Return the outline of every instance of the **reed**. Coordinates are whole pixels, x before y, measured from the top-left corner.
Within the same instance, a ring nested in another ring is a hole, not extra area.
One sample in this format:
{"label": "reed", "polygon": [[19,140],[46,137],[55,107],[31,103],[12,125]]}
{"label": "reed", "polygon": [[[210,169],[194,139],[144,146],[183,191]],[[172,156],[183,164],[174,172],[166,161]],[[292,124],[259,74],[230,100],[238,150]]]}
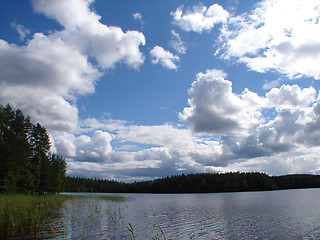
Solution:
{"label": "reed", "polygon": [[[0,239],[64,239],[71,238],[73,235],[82,238],[89,238],[93,224],[100,224],[105,215],[110,219],[110,230],[118,234],[128,233],[127,238],[132,239],[136,238],[134,231],[134,225],[127,221],[124,210],[121,205],[105,204],[100,200],[122,202],[128,200],[128,197],[113,195],[76,195],[58,194],[38,195],[16,194],[0,194]],[[159,224],[154,224],[154,237],[151,239],[166,239],[164,233]]]}
{"label": "reed", "polygon": [[99,199],[113,201],[118,202],[122,202],[128,200],[128,197],[116,195],[96,195],[98,196],[94,196]]}
{"label": "reed", "polygon": [[59,211],[63,202],[67,199],[73,198],[73,196],[65,195],[58,195],[56,194],[39,196],[37,195],[13,194],[0,194],[0,239],[13,239],[17,237],[22,238],[39,238],[41,235],[50,233],[49,232],[50,221],[55,218],[59,217]]}

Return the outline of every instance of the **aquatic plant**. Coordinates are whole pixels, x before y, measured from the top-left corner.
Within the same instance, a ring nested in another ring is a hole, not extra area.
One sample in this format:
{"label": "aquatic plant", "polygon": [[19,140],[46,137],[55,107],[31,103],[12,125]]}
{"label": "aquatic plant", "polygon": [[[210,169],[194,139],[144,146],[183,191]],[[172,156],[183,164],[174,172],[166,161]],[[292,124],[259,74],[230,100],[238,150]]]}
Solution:
{"label": "aquatic plant", "polygon": [[72,196],[64,195],[45,195],[41,196],[35,195],[13,194],[0,194],[0,238],[5,239],[18,237],[22,238],[33,237],[39,237],[40,235],[49,233],[50,225],[51,220],[59,217],[59,211],[63,202],[67,199],[73,198]]}
{"label": "aquatic plant", "polygon": [[122,202],[128,200],[128,197],[116,195],[96,195],[95,197],[99,199],[106,200],[108,200],[118,202]]}
{"label": "aquatic plant", "polygon": [[155,223],[157,224],[154,224],[155,236],[154,235],[153,240],[162,240],[160,239],[166,240],[166,237],[164,232],[161,227],[159,223]]}
{"label": "aquatic plant", "polygon": [[[67,195],[63,194],[41,195],[11,194],[0,194],[0,239],[53,239],[86,238],[97,237],[96,233],[100,232],[102,226],[106,226],[105,231],[106,236],[120,236],[127,239],[136,239],[134,223],[130,222],[126,216],[126,208],[129,207],[121,202],[130,199],[124,196],[108,195]],[[166,239],[165,235],[159,224],[153,224],[153,239]]]}

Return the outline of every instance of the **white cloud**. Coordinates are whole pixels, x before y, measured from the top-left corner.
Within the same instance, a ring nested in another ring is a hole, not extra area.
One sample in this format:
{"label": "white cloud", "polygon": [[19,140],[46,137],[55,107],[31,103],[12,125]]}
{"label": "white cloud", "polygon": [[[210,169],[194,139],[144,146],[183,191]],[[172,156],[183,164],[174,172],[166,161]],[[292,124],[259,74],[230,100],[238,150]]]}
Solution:
{"label": "white cloud", "polygon": [[257,8],[250,13],[246,13],[242,15],[230,18],[227,26],[222,32],[221,39],[223,39],[225,53],[221,54],[223,58],[230,58],[234,57],[238,58],[240,62],[246,63],[249,68],[259,72],[264,72],[270,70],[276,70],[292,78],[304,76],[308,76],[320,79],[320,72],[317,64],[320,60],[320,26],[318,23],[320,15],[320,3],[316,0],[310,0],[303,4],[298,0],[284,0],[280,1],[272,0],[265,0],[260,3]]}
{"label": "white cloud", "polygon": [[155,46],[151,51],[150,49],[150,55],[152,59],[152,63],[157,64],[159,63],[164,67],[168,69],[177,70],[178,66],[174,63],[180,61],[180,59],[178,56],[174,55],[170,52],[166,50],[159,46]]}
{"label": "white cloud", "polygon": [[158,146],[162,146],[173,149],[177,151],[185,151],[186,148],[193,148],[195,144],[195,140],[190,130],[184,129],[180,129],[171,125],[165,124],[166,125],[150,126],[140,126],[130,125],[125,129],[119,130],[115,138],[123,141],[127,141],[144,144],[150,144]]}
{"label": "white cloud", "polygon": [[23,110],[26,114],[30,115],[35,122],[39,122],[51,132],[56,131],[73,131],[77,129],[78,111],[74,104],[67,101],[74,101],[77,95],[83,95],[94,92],[94,82],[101,74],[87,62],[87,58],[67,44],[55,35],[46,36],[38,32],[25,46],[17,46],[0,40],[0,99],[3,104],[10,103]]}
{"label": "white cloud", "polygon": [[73,158],[76,160],[80,161],[93,162],[107,161],[108,159],[108,154],[112,152],[112,148],[110,144],[112,138],[110,134],[106,132],[100,131],[98,130],[93,133],[92,137],[90,137],[86,135],[82,135],[76,138],[75,142],[76,150],[76,154]]}
{"label": "white cloud", "polygon": [[97,130],[93,132],[91,137],[87,135],[76,136],[72,134],[64,132],[58,132],[53,134],[54,140],[54,146],[58,153],[62,155],[67,158],[71,158],[76,161],[83,162],[109,162],[110,160],[109,155],[114,152],[111,145],[112,137],[108,132]]}
{"label": "white cloud", "polygon": [[139,12],[132,14],[133,19],[136,20],[142,21],[142,14]]}
{"label": "white cloud", "polygon": [[[76,102],[79,95],[92,94],[95,90],[95,84],[102,75],[102,70],[115,67],[117,63],[124,63],[133,68],[137,68],[144,62],[144,57],[138,48],[145,43],[144,35],[136,31],[123,32],[120,27],[109,27],[99,22],[100,16],[90,9],[90,4],[94,1],[80,0],[72,0],[68,1],[34,0],[33,4],[34,10],[58,21],[65,28],[62,30],[50,31],[49,34],[39,33],[34,34],[25,45],[17,46],[0,39],[0,103],[5,104],[9,103],[14,107],[19,108],[35,122],[40,122],[48,131],[52,139],[53,149],[58,154],[68,158],[68,171],[75,167],[76,162],[87,162],[85,166],[94,166],[90,162],[101,162],[108,163],[113,153],[111,145],[112,137],[107,131],[119,130],[124,125],[124,121],[105,121],[101,124],[93,119],[79,121]],[[28,33],[27,29],[20,27],[23,25],[13,25],[19,32],[22,40]],[[119,152],[114,159],[120,160],[122,156]],[[83,133],[87,134],[92,131],[92,136],[78,135]],[[151,162],[141,161],[148,166],[152,166]],[[143,164],[138,162],[134,165],[141,167]],[[96,61],[90,61],[93,57]],[[101,130],[95,128],[106,128]]]}
{"label": "white cloud", "polygon": [[144,27],[144,23],[142,15],[142,13],[138,12],[132,14],[133,19],[139,21],[141,25],[141,29],[142,28]]}
{"label": "white cloud", "polygon": [[189,90],[190,99],[188,101],[190,107],[186,107],[180,115],[179,114],[181,120],[187,122],[195,132],[211,134],[234,134],[245,133],[260,122],[260,112],[258,111],[264,104],[263,99],[256,94],[247,90],[238,96],[232,92],[232,84],[230,81],[223,79],[227,76],[223,71],[214,69],[212,70],[207,70],[206,73],[199,73]]}
{"label": "white cloud", "polygon": [[300,147],[287,152],[278,153],[271,156],[266,156],[249,159],[240,159],[226,166],[221,167],[221,166],[216,167],[212,166],[205,167],[205,171],[210,172],[222,172],[239,171],[248,172],[252,171],[261,172],[265,172],[271,175],[298,174],[304,173],[309,174],[319,174],[319,169],[318,167],[320,163],[317,152],[320,150],[319,147],[311,148],[306,148]]}
{"label": "white cloud", "polygon": [[265,82],[262,88],[265,90],[269,90],[273,88],[275,88],[279,86],[280,86],[281,82],[281,81],[280,77],[279,79],[271,81],[265,81]]}
{"label": "white cloud", "polygon": [[314,146],[319,146],[320,131],[318,130],[319,126],[319,115],[317,114],[319,110],[316,92],[313,88],[307,88],[301,89],[295,85],[291,86],[284,85],[279,89],[275,88],[265,95],[267,104],[263,108],[274,108],[277,114],[275,118],[267,122],[259,124],[247,137],[223,136],[222,140],[224,144],[225,154],[229,152],[234,159],[238,159],[243,158],[248,159],[250,158],[272,156],[278,153],[285,153],[289,155],[291,151],[293,157],[295,149],[301,148],[307,145]]}
{"label": "white cloud", "polygon": [[73,134],[66,132],[59,132],[53,136],[54,138],[54,146],[58,153],[60,155],[66,158],[71,158],[76,156],[76,148],[75,144],[76,136]]}
{"label": "white cloud", "polygon": [[[101,76],[104,69],[115,67],[118,63],[125,63],[131,67],[138,68],[145,59],[138,48],[145,43],[144,35],[136,31],[123,32],[121,28],[106,26],[100,22],[100,16],[90,9],[91,0],[73,0],[67,1],[33,0],[34,9],[59,22],[65,29],[47,34],[37,32],[25,45],[19,46],[0,40],[0,104],[10,102],[47,128],[53,141],[55,151],[68,159],[68,173],[72,175],[107,178],[122,180],[133,180],[150,179],[184,172],[215,171],[266,171],[272,174],[311,172],[319,171],[318,155],[320,142],[320,111],[319,98],[315,89],[284,85],[278,88],[281,80],[264,85],[264,89],[271,89],[264,97],[246,89],[240,94],[235,94],[225,72],[214,69],[198,74],[189,91],[189,104],[180,115],[180,119],[191,125],[190,129],[167,124],[155,126],[138,126],[123,120],[90,118],[79,120],[76,102],[79,95],[92,94],[95,90],[95,83]],[[251,14],[231,18],[223,8],[216,4],[209,7],[198,7],[183,15],[181,6],[174,14],[175,24],[185,30],[200,32],[212,29],[216,24],[229,22],[231,28],[223,30],[226,42],[225,57],[236,57],[256,70],[263,71],[274,69],[293,77],[299,74],[317,77],[320,71],[314,66],[318,61],[319,45],[318,26],[319,8],[312,8],[316,3],[311,0],[298,6],[294,1],[274,1],[275,10],[271,8],[271,1],[265,1]],[[180,58],[156,45],[150,52],[153,63],[159,63],[169,69],[177,69]],[[173,40],[170,45],[182,55],[186,50],[179,34],[172,30]],[[275,113],[273,117],[263,116],[271,108]],[[302,14],[293,19],[291,13],[300,10]],[[288,12],[282,11],[287,3],[292,3]],[[279,14],[287,17],[279,20]],[[26,31],[22,27],[21,38]],[[96,60],[95,64],[91,63],[92,57]],[[111,148],[114,143],[120,147]],[[236,32],[232,27],[238,27]],[[310,16],[309,9],[313,9]],[[138,13],[137,20],[141,19]]]}
{"label": "white cloud", "polygon": [[101,17],[92,11],[91,11],[89,7],[93,0],[71,0],[67,1],[59,0],[32,0],[33,7],[36,12],[44,13],[47,17],[52,18],[56,20],[63,26],[67,29],[73,29],[77,27],[81,27],[84,25],[90,25],[97,28],[100,24],[98,22]]}
{"label": "white cloud", "polygon": [[56,94],[49,90],[45,90],[41,88],[34,87],[34,88],[22,85],[17,86],[13,86],[5,83],[0,83],[0,103],[5,104],[9,103],[14,107],[22,109],[25,114],[31,116],[32,121],[41,123],[50,133],[54,132],[67,131],[72,132],[76,130],[78,126],[78,109],[72,104],[67,101],[62,97]]}
{"label": "white cloud", "polygon": [[47,88],[60,95],[67,97],[74,94],[80,94],[82,95],[94,92],[94,82],[100,75],[97,69],[93,68],[91,64],[87,61],[87,57],[80,53],[70,45],[65,42],[57,35],[52,35],[46,36],[41,33],[36,33],[26,46],[18,46],[10,44],[3,40],[0,40],[0,57],[2,60],[0,64],[0,81],[17,86],[22,85],[33,88],[38,87]]}
{"label": "white cloud", "polygon": [[226,23],[229,16],[229,13],[225,10],[219,4],[214,4],[209,7],[203,6],[193,7],[193,11],[189,11],[183,15],[183,6],[176,9],[176,11],[171,13],[174,19],[174,24],[178,26],[182,29],[186,31],[191,31],[200,32],[200,33],[204,30],[210,31],[216,24],[222,23]]}
{"label": "white cloud", "polygon": [[186,49],[185,44],[182,40],[179,34],[180,33],[178,33],[173,30],[171,31],[172,39],[170,41],[170,45],[180,54],[186,54],[186,53],[187,47]]}
{"label": "white cloud", "polygon": [[[100,17],[89,8],[92,1],[80,0],[61,1],[33,0],[34,10],[58,21],[65,28],[60,31],[53,31],[46,35],[42,33],[36,33],[25,45],[19,46],[12,44],[0,39],[0,99],[3,104],[10,103],[16,107],[20,108],[34,120],[39,122],[47,128],[49,132],[68,131],[72,133],[78,131],[78,110],[76,106],[76,100],[79,95],[92,94],[95,90],[95,83],[102,75],[101,68],[112,68],[119,62],[123,62],[136,69],[143,62],[144,58],[138,47],[145,42],[143,34],[136,31],[129,31],[125,33],[118,27],[109,27],[99,22]],[[100,67],[92,65],[89,57],[96,59]]]}
{"label": "white cloud", "polygon": [[88,119],[81,120],[80,123],[80,130],[78,130],[82,133],[86,133],[91,132],[98,129],[99,130],[104,130],[109,132],[120,131],[126,129],[127,129],[128,122],[124,120],[106,119],[99,120],[95,118],[86,118]]}
{"label": "white cloud", "polygon": [[[223,71],[214,69],[197,75],[197,79],[189,90],[190,97],[189,102],[190,107],[186,107],[180,115],[180,119],[187,122],[194,132],[206,135],[221,134],[220,140],[206,141],[200,137],[202,141],[190,148],[183,156],[189,160],[189,168],[192,164],[199,163],[198,169],[203,167],[204,171],[225,171],[245,169],[241,167],[246,166],[249,171],[255,170],[260,171],[269,170],[271,174],[291,172],[312,172],[314,164],[307,167],[295,160],[295,167],[290,168],[286,161],[290,162],[290,157],[294,159],[300,149],[304,149],[299,158],[303,162],[303,155],[309,155],[305,149],[308,145],[312,154],[320,144],[320,136],[319,99],[317,91],[313,88],[301,88],[296,85],[284,85],[279,88],[273,88],[263,97],[247,90],[239,95],[232,93],[231,82],[224,79],[226,75]],[[270,168],[275,162],[276,156],[285,155],[287,160],[278,160],[283,169]],[[274,109],[275,117],[270,119],[263,115],[267,109]]]}
{"label": "white cloud", "polygon": [[317,92],[313,87],[305,88],[301,90],[301,88],[297,85],[289,86],[291,85],[283,85],[279,88],[274,88],[269,91],[266,95],[267,99],[268,99],[271,106],[284,107],[282,106],[299,107],[304,107],[308,106],[316,100]]}
{"label": "white cloud", "polygon": [[138,47],[145,44],[145,38],[142,33],[135,31],[127,31],[125,34],[119,27],[111,26],[109,27],[99,22],[101,17],[90,9],[90,4],[94,1],[82,0],[72,0],[68,1],[58,0],[54,1],[48,0],[33,0],[33,6],[35,11],[46,14],[45,15],[58,21],[66,29],[58,33],[67,44],[77,47],[82,53],[88,53],[98,61],[99,65],[103,68],[110,68],[115,67],[115,64],[119,62],[123,62],[137,69],[144,61],[144,57]]}
{"label": "white cloud", "polygon": [[16,22],[12,22],[11,25],[19,34],[19,40],[22,41],[26,38],[26,36],[30,34],[31,30],[30,32],[30,29],[26,29],[23,25],[15,23]]}
{"label": "white cloud", "polygon": [[[299,89],[294,85],[271,90],[264,98],[248,91],[241,94],[240,100],[255,106],[251,109],[256,109],[259,104],[262,109],[275,107],[277,115],[274,119],[267,122],[260,122],[248,131],[246,135],[223,135],[219,137],[210,137],[210,135],[195,135],[191,130],[172,125],[144,126],[131,125],[126,122],[117,120],[100,121],[91,119],[91,126],[90,131],[94,131],[95,127],[102,129],[112,129],[112,139],[119,143],[139,146],[147,144],[147,149],[130,152],[125,149],[112,150],[110,139],[103,144],[109,151],[97,158],[90,158],[94,162],[99,163],[99,169],[92,168],[87,164],[82,162],[89,159],[94,145],[90,143],[94,137],[81,137],[86,146],[92,146],[85,149],[86,158],[81,158],[81,144],[76,144],[81,138],[77,137],[71,138],[75,147],[68,147],[74,150],[78,165],[70,165],[69,170],[74,174],[81,174],[85,169],[74,169],[75,166],[87,166],[85,171],[96,172],[97,176],[101,176],[123,180],[133,179],[138,180],[165,176],[182,172],[189,172],[239,171],[266,171],[271,174],[302,173],[310,173],[316,171],[318,162],[315,157],[318,150],[320,135],[319,127],[320,123],[318,101],[311,88]],[[227,75],[223,72],[215,70],[214,76],[223,78]],[[273,101],[275,97],[284,100],[284,102]],[[60,138],[65,140],[69,138],[65,136]],[[56,144],[58,151],[60,144]],[[64,145],[70,146],[64,141]],[[150,148],[150,144],[154,146]]]}

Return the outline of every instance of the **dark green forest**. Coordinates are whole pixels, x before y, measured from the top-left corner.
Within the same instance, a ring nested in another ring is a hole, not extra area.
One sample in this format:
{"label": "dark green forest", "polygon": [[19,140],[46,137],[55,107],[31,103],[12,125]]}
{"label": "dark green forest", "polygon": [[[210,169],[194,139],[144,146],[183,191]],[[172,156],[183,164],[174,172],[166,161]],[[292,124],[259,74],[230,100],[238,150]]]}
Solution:
{"label": "dark green forest", "polygon": [[130,193],[204,193],[227,192],[252,191],[278,190],[285,189],[308,188],[320,188],[320,175],[314,175],[302,174],[296,175],[270,176],[264,173],[254,172],[245,173],[235,172],[231,173],[210,173],[179,175],[148,181],[128,183],[107,180],[73,177],[66,177],[66,192],[97,192]]}
{"label": "dark green forest", "polygon": [[36,193],[77,192],[149,193],[202,193],[225,192],[252,191],[279,190],[284,189],[307,188],[320,188],[320,176],[304,174],[296,175],[274,176],[270,176],[264,173],[254,172],[213,173],[189,174],[185,174],[147,181],[127,183],[110,180],[95,179],[74,177],[66,177],[66,162],[64,158],[50,153],[50,140],[45,128],[38,123],[32,124],[29,116],[25,117],[21,110],[18,109],[14,111],[9,105],[4,106],[0,104],[0,192],[11,193]]}
{"label": "dark green forest", "polygon": [[9,104],[5,106],[0,105],[0,192],[13,193],[52,193],[64,191],[66,164],[65,159],[49,152],[50,148],[50,140],[45,128],[38,124],[32,124],[29,116],[25,117],[21,110],[14,111]]}

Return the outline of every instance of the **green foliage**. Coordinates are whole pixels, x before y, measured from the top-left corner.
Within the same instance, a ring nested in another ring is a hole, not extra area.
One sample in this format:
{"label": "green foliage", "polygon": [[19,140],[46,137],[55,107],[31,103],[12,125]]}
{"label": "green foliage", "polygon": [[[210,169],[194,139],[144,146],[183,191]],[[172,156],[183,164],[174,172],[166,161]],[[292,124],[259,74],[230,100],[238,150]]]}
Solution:
{"label": "green foliage", "polygon": [[291,175],[272,177],[264,173],[254,172],[240,173],[242,172],[234,172],[230,173],[218,173],[212,174],[206,173],[198,174],[178,175],[155,180],[130,183],[126,183],[107,180],[72,177],[67,177],[66,182],[66,191],[71,192],[116,192],[139,193],[203,193],[226,192],[251,191],[258,191],[294,188],[309,188],[320,187],[320,176],[316,175]]}
{"label": "green foliage", "polygon": [[64,190],[64,184],[66,165],[65,160],[58,156],[50,154],[50,140],[45,128],[38,123],[35,125],[32,124],[30,118],[23,115],[22,111],[18,109],[15,112],[10,105],[4,106],[0,104],[0,192],[14,193],[18,192],[23,193],[35,193],[58,192]]}
{"label": "green foliage", "polygon": [[276,183],[278,187],[278,189],[284,189],[303,188],[319,188],[320,186],[320,176],[318,175],[300,174],[297,174],[293,175],[289,175],[274,177],[273,178]]}
{"label": "green foliage", "polygon": [[24,239],[32,237],[33,238],[42,238],[40,235],[46,228],[55,217],[59,217],[58,212],[65,200],[72,198],[72,196],[64,195],[45,195],[39,196],[35,195],[15,194],[0,194],[0,239],[12,239],[16,237]]}
{"label": "green foliage", "polygon": [[128,198],[124,196],[114,195],[97,195],[96,198],[103,200],[105,200],[117,202],[122,202],[128,200]]}

